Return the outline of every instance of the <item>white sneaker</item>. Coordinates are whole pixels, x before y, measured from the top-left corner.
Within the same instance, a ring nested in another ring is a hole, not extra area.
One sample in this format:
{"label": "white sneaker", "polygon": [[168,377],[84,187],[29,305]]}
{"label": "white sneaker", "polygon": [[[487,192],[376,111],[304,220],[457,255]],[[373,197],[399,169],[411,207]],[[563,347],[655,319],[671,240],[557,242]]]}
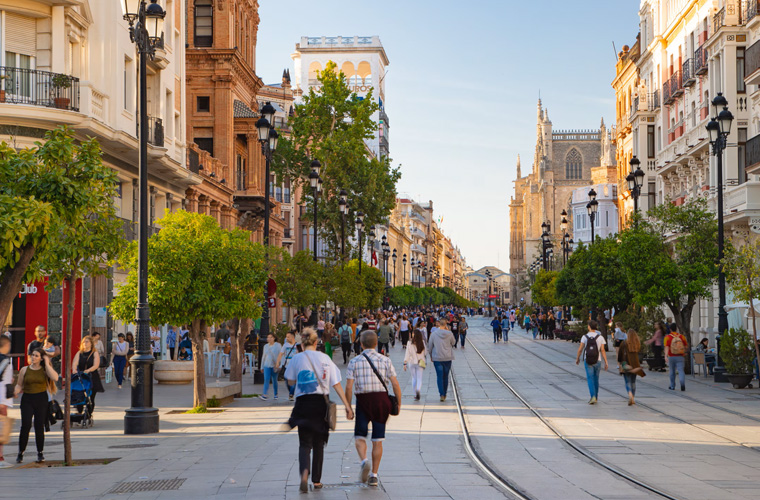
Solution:
{"label": "white sneaker", "polygon": [[361,462],[360,471],[360,481],[363,483],[367,483],[368,480],[370,475],[370,463],[368,459],[366,459]]}
{"label": "white sneaker", "polygon": [[268,399],[268,397],[264,395],[259,395],[259,399],[265,401],[269,400]]}
{"label": "white sneaker", "polygon": [[0,468],[9,468],[14,467],[14,465],[8,462],[3,460],[4,461],[0,461]]}

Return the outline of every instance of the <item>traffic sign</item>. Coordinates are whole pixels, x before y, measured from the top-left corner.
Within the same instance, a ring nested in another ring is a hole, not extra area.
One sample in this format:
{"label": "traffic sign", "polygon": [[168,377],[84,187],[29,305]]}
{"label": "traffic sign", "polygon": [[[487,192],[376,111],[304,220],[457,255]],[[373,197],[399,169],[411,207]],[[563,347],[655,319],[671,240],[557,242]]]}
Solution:
{"label": "traffic sign", "polygon": [[268,298],[269,308],[276,308],[276,298],[272,297],[270,297]]}

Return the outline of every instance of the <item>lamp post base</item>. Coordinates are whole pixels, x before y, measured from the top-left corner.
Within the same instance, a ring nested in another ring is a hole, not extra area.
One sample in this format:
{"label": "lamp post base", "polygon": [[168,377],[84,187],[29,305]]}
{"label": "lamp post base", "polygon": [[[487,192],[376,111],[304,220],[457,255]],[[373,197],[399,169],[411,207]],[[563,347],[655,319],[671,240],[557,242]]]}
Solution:
{"label": "lamp post base", "polygon": [[727,371],[725,367],[714,366],[713,370],[713,374],[714,382],[719,383],[728,383],[729,381],[726,375]]}
{"label": "lamp post base", "polygon": [[157,408],[128,408],[124,420],[124,431],[125,435],[131,435],[154,434],[159,432],[159,417]]}

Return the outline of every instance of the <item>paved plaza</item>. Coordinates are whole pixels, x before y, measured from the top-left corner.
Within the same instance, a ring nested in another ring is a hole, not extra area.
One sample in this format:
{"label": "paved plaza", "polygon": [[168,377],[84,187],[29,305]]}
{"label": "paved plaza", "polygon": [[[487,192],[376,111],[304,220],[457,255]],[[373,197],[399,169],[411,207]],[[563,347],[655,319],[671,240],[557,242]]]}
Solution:
{"label": "paved plaza", "polygon": [[[667,374],[650,373],[638,386],[636,407],[627,407],[623,382],[613,368],[601,377],[600,403],[590,407],[582,368],[573,363],[577,345],[559,341],[533,341],[520,329],[510,335],[510,344],[494,344],[483,319],[475,318],[468,337],[475,344],[457,352],[454,370],[475,452],[495,471],[534,499],[657,498],[652,493],[614,475],[575,452],[535,417],[495,378],[472,346],[477,348],[510,384],[563,434],[601,460],[678,499],[748,499],[760,496],[760,389],[737,391],[703,378],[688,376],[686,393],[667,391]],[[292,402],[240,398],[219,413],[189,415],[168,413],[189,408],[192,402],[191,386],[155,386],[155,401],[161,412],[161,433],[154,436],[123,436],[123,411],[129,400],[129,390],[117,390],[113,382],[99,395],[94,428],[73,430],[74,458],[119,458],[108,465],[0,470],[0,498],[117,498],[121,499],[214,498],[306,498],[298,491],[297,432],[281,433],[277,428],[287,419]],[[322,499],[511,498],[476,466],[466,452],[454,398],[439,403],[433,369],[426,370],[423,401],[413,402],[408,374],[401,370],[403,353],[398,343],[392,353],[404,394],[401,416],[391,418],[377,490],[358,484],[358,461],[352,438],[353,425],[339,413],[339,423],[325,450],[324,489],[308,494]],[[107,493],[124,482],[183,479],[178,489],[135,493]],[[58,425],[47,435],[46,456],[49,461],[63,459],[62,435]],[[261,393],[246,375],[243,393]],[[16,433],[5,453],[9,459],[15,458]],[[34,455],[33,439],[26,453],[28,464]],[[18,418],[17,407],[10,414]]]}

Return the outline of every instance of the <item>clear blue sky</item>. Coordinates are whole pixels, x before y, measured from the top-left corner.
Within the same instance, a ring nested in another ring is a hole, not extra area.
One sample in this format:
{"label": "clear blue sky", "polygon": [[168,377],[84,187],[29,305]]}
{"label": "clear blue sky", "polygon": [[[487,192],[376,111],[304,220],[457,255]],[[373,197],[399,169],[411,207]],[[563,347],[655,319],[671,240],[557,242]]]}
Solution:
{"label": "clear blue sky", "polygon": [[403,168],[398,191],[421,201],[433,200],[437,216],[443,216],[442,227],[474,268],[495,264],[508,271],[508,203],[512,194],[517,154],[521,154],[523,174],[531,169],[535,140],[536,106],[539,90],[555,129],[598,128],[602,116],[608,125],[615,123],[614,93],[611,87],[616,59],[612,43],[620,50],[624,44],[633,45],[638,29],[638,0],[531,1],[511,0],[389,0],[369,2],[352,0],[289,1],[260,0],[260,23],[257,50],[257,73],[268,83],[279,82],[283,68],[293,68],[290,56],[301,36],[379,35],[390,61],[386,83],[386,106],[390,124],[390,157]]}

